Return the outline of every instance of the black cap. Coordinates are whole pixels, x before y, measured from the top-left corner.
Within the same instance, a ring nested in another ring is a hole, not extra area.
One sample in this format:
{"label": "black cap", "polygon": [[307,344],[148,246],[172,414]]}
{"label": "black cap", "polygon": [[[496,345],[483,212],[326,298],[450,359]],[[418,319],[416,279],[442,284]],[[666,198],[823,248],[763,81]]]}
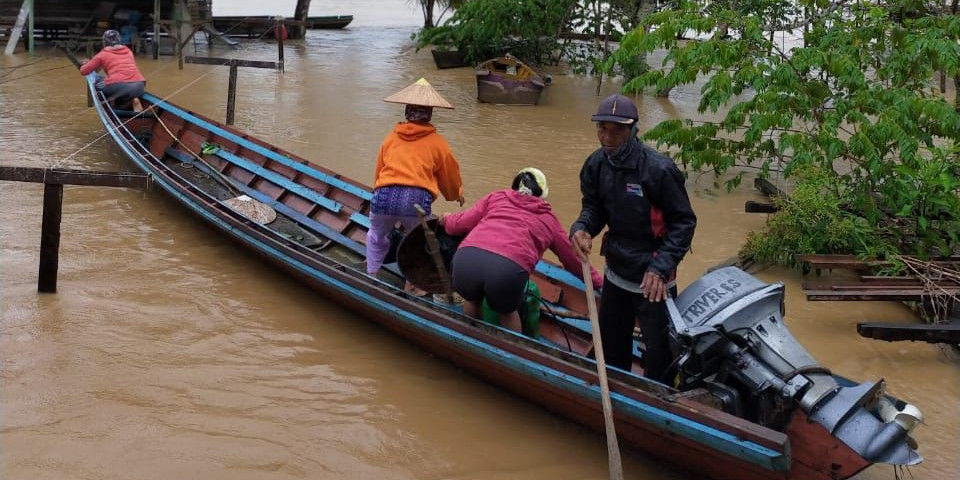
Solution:
{"label": "black cap", "polygon": [[597,113],[591,117],[592,121],[597,122],[602,122],[604,121],[630,125],[634,123],[638,120],[638,111],[634,103],[628,98],[620,94],[616,94],[608,97],[603,100],[598,107]]}

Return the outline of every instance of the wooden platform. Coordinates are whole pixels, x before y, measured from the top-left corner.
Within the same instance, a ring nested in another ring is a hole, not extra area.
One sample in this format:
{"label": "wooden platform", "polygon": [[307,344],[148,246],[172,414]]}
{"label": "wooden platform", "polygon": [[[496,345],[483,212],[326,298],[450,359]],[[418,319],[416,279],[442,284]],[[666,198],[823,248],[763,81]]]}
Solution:
{"label": "wooden platform", "polygon": [[951,295],[960,295],[960,286],[956,286],[933,289],[928,289],[921,286],[875,285],[861,283],[841,284],[806,284],[801,285],[807,299],[813,301],[829,301],[848,300],[871,301],[916,301],[921,299]]}
{"label": "wooden platform", "polygon": [[[830,282],[824,281],[804,283],[802,287],[808,300],[819,301],[853,300],[880,301],[917,301],[929,298],[960,295],[960,284],[947,280],[933,284],[924,284],[919,278],[907,275],[903,276],[883,276],[875,274],[879,269],[890,266],[891,262],[875,261],[863,261],[851,255],[802,255],[801,259],[820,275],[822,270],[845,270],[853,273],[856,277]],[[960,257],[946,257],[932,260],[935,264],[953,268],[960,264]]]}

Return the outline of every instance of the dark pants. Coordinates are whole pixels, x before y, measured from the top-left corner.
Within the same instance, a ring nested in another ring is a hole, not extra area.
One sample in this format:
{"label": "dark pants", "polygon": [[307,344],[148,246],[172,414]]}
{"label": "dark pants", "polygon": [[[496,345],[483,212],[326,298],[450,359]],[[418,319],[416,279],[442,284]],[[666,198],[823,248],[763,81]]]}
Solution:
{"label": "dark pants", "polygon": [[518,310],[522,303],[529,274],[524,268],[507,258],[480,248],[467,246],[457,249],[452,264],[453,273],[452,278],[454,289],[466,300],[479,303],[486,299],[488,307],[499,314],[506,315]]}
{"label": "dark pants", "polygon": [[101,90],[106,98],[117,106],[122,106],[129,103],[135,98],[139,98],[143,96],[145,92],[145,82],[128,82],[108,84],[104,84],[102,75],[97,75],[96,87]]}
{"label": "dark pants", "polygon": [[665,302],[652,303],[647,301],[642,294],[624,290],[605,278],[601,296],[599,318],[605,361],[609,364],[630,372],[633,359],[633,331],[635,324],[639,324],[645,347],[642,358],[645,376],[669,385],[673,385],[671,369],[672,358],[667,323],[668,319]]}

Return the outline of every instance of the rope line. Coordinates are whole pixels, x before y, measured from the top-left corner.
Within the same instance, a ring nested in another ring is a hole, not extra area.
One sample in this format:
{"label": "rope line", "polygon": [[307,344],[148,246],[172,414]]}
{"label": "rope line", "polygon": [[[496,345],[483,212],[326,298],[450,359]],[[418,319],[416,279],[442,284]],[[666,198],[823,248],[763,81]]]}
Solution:
{"label": "rope line", "polygon": [[[121,127],[125,127],[130,122],[148,112],[157,108],[157,104],[151,104],[150,106],[129,119],[123,122],[118,127],[107,127],[107,131],[98,137],[71,154],[57,161],[55,166],[60,166],[64,162],[72,158],[84,150],[116,131]],[[160,100],[165,101],[191,86],[212,73],[214,69],[211,70],[195,79],[187,84],[164,97]],[[99,101],[97,98],[95,101]]]}

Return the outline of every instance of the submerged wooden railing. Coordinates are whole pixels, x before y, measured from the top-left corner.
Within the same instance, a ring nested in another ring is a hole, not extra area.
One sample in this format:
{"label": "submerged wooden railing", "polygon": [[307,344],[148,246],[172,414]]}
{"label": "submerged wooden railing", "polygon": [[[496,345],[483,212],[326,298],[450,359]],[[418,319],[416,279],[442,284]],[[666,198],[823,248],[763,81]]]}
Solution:
{"label": "submerged wooden railing", "polygon": [[[874,274],[880,269],[891,266],[890,262],[861,260],[852,255],[803,255],[799,258],[819,275],[824,270],[846,270],[855,277],[815,283],[804,283],[802,287],[808,300],[817,301],[855,300],[882,301],[913,301],[928,305],[936,303],[942,305],[940,319],[927,324],[858,322],[857,332],[864,337],[888,341],[921,341],[931,343],[960,344],[960,320],[956,315],[957,304],[956,299],[960,297],[960,282],[956,282],[956,276],[945,275],[937,278],[916,275],[884,276]],[[908,262],[928,264],[943,271],[956,268],[960,263],[960,256],[934,258],[923,263],[909,256],[903,259]]]}
{"label": "submerged wooden railing", "polygon": [[52,293],[56,292],[60,237],[60,226],[62,215],[63,185],[103,186],[145,189],[149,187],[150,180],[148,176],[140,173],[112,172],[51,168],[0,166],[0,181],[12,181],[44,184],[38,287],[39,292]]}

